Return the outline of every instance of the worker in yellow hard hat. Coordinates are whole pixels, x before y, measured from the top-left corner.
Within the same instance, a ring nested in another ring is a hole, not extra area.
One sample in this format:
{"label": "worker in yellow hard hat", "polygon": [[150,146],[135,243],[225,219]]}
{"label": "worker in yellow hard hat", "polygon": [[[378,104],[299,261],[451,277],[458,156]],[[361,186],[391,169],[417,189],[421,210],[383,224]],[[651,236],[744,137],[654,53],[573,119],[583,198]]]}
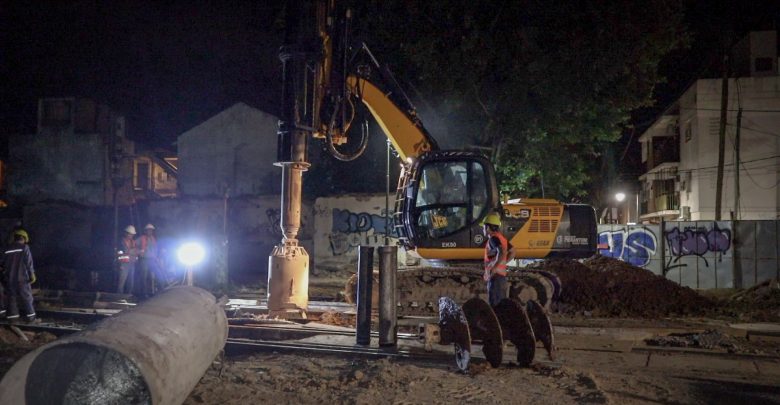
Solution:
{"label": "worker in yellow hard hat", "polygon": [[18,229],[13,232],[14,241],[5,250],[2,261],[3,273],[3,283],[5,295],[5,305],[7,312],[7,319],[11,322],[20,317],[18,299],[23,303],[23,312],[27,321],[33,321],[36,315],[34,310],[31,284],[36,282],[36,277],[34,269],[32,254],[27,243],[29,236],[25,230]]}
{"label": "worker in yellow hard hat", "polygon": [[498,213],[492,212],[486,216],[482,222],[483,228],[483,232],[487,239],[485,244],[484,263],[484,271],[483,278],[487,283],[488,301],[491,306],[496,306],[502,299],[507,298],[507,283],[506,279],[509,248],[509,243],[500,230],[501,224],[501,218]]}

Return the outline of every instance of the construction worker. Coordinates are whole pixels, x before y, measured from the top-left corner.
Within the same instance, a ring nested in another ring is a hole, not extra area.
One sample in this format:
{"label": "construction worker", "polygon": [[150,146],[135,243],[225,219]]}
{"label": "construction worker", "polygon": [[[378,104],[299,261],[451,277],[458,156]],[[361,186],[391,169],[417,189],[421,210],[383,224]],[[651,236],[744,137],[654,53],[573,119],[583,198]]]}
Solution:
{"label": "construction worker", "polygon": [[14,241],[6,248],[2,263],[3,271],[3,282],[5,294],[5,304],[7,311],[7,318],[10,322],[20,317],[17,299],[20,297],[23,303],[25,318],[28,321],[33,321],[36,315],[33,304],[33,298],[31,284],[36,282],[36,276],[34,270],[32,254],[27,244],[29,238],[27,232],[22,229],[14,231]]}
{"label": "construction worker", "polygon": [[[18,220],[14,225],[14,227],[8,236],[7,244],[10,245],[14,243],[15,239],[15,232],[21,230],[26,231],[23,226],[22,220]],[[27,243],[28,245],[29,243],[29,238]]]}
{"label": "construction worker", "polygon": [[119,272],[117,292],[120,294],[127,293],[132,294],[134,289],[135,273],[135,267],[138,257],[138,253],[135,240],[136,230],[132,224],[125,228],[123,237],[120,244],[120,247],[117,253],[117,260],[119,264]]}
{"label": "construction worker", "polygon": [[507,255],[509,251],[509,243],[500,230],[501,219],[498,213],[490,213],[483,221],[483,233],[488,239],[485,245],[484,262],[484,271],[483,278],[487,283],[488,301],[491,306],[496,306],[502,299],[507,298],[507,284],[506,280],[507,270]]}
{"label": "construction worker", "polygon": [[139,239],[139,258],[141,274],[142,290],[143,295],[147,296],[154,293],[156,289],[155,284],[161,280],[160,274],[159,255],[158,243],[155,234],[155,228],[153,224],[149,223],[144,228],[144,234]]}

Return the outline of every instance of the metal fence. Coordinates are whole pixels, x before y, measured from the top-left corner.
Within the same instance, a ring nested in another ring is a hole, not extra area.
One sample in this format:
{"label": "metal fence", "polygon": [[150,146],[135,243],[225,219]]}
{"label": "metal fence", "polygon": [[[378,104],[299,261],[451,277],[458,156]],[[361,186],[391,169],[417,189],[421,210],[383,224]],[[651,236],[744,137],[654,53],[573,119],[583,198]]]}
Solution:
{"label": "metal fence", "polygon": [[605,256],[616,258],[647,269],[685,286],[702,289],[719,288],[747,288],[768,279],[780,277],[780,221],[669,221],[656,225],[598,225],[599,253]]}

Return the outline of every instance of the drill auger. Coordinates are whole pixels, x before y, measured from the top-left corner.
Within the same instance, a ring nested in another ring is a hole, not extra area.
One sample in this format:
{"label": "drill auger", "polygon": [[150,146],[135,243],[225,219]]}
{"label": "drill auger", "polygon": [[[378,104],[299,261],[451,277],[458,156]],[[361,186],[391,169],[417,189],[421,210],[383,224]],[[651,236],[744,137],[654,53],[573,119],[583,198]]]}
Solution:
{"label": "drill auger", "polygon": [[503,356],[504,340],[510,340],[516,348],[518,365],[525,367],[530,366],[535,356],[536,342],[540,341],[545,348],[550,359],[554,359],[554,344],[552,324],[543,307],[537,301],[529,301],[526,305],[515,299],[504,299],[497,306],[492,307],[480,298],[472,298],[465,302],[462,307],[447,297],[440,297],[439,302],[439,326],[441,344],[454,344],[457,364],[461,371],[467,371],[471,355],[472,343],[480,343],[485,357],[494,369],[501,364]]}

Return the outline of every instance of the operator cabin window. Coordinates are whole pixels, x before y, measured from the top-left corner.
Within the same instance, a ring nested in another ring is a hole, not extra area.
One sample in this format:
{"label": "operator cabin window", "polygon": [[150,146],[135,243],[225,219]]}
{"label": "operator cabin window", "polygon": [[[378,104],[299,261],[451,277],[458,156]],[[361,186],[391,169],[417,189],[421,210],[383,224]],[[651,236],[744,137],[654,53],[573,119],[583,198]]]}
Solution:
{"label": "operator cabin window", "polygon": [[445,161],[426,164],[422,169],[419,180],[420,184],[415,202],[415,220],[418,232],[427,235],[432,238],[439,238],[453,234],[474,224],[483,214],[487,207],[487,186],[484,169],[481,164],[475,162],[461,161]]}

